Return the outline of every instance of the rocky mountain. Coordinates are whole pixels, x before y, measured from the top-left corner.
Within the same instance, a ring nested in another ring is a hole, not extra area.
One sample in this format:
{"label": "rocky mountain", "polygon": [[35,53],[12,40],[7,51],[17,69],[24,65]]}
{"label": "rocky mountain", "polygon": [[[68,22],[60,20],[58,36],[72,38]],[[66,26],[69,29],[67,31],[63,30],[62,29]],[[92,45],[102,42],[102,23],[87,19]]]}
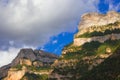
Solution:
{"label": "rocky mountain", "polygon": [[81,21],[79,25],[79,29],[78,33],[75,34],[73,42],[66,46],[65,46],[59,59],[56,60],[52,66],[54,69],[51,74],[49,80],[120,80],[120,39],[120,13],[114,12],[115,11],[111,11],[106,14],[90,13],[85,14],[81,17]]}
{"label": "rocky mountain", "polygon": [[45,80],[40,78],[42,78],[42,75],[40,77],[40,74],[42,74],[47,76],[52,69],[51,68],[52,63],[53,65],[54,60],[55,60],[59,57],[55,55],[47,52],[45,52],[41,50],[34,50],[34,51],[31,49],[21,49],[17,56],[11,63],[0,68],[0,80],[22,80],[20,79],[25,80],[27,79],[26,78],[28,78],[27,80],[31,80],[29,79],[29,77],[30,75],[32,79],[35,76],[39,78],[37,79],[33,79],[36,80],[40,80],[38,79]]}
{"label": "rocky mountain", "polygon": [[89,13],[85,14],[81,17],[81,20],[78,29],[79,29],[78,33],[75,34],[73,42],[65,46],[60,57],[59,58],[56,56],[52,54],[41,51],[29,49],[22,49],[19,53],[17,57],[9,64],[0,68],[0,79],[5,80],[120,80],[120,31],[120,13],[114,12],[115,11],[111,11],[106,14],[93,13]]}

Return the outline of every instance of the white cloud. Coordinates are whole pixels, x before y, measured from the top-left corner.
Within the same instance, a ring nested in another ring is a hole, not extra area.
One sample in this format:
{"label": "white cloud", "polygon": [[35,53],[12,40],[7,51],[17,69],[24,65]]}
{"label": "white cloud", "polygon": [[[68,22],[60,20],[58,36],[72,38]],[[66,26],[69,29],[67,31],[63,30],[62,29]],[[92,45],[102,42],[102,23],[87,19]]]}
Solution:
{"label": "white cloud", "polygon": [[9,41],[9,43],[12,47],[14,45],[14,41]]}
{"label": "white cloud", "polygon": [[[47,42],[48,42],[50,37],[58,34],[62,32],[67,32],[74,31],[76,28],[76,21],[78,21],[82,13],[95,11],[97,10],[95,6],[98,3],[97,0],[0,0],[0,55],[2,55],[2,57],[0,59],[0,66],[1,66],[10,62],[17,54],[19,49],[24,46],[25,47],[31,47],[36,48],[34,47],[42,45],[41,46]],[[56,43],[56,42],[57,41],[53,42]]]}
{"label": "white cloud", "polygon": [[7,50],[8,51],[0,50],[1,59],[0,57],[0,67],[9,63],[11,63],[12,60],[17,56],[19,49],[17,48],[12,47]]}
{"label": "white cloud", "polygon": [[9,0],[8,2],[3,0],[1,1],[0,2],[0,25],[0,36],[2,39],[0,42],[2,42],[2,45],[7,45],[3,43],[8,43],[9,41],[14,40],[14,45],[18,46],[22,46],[23,44],[31,46],[35,46],[42,45],[46,42],[48,41],[49,37],[57,34],[64,31],[74,31],[76,22],[74,21],[79,20],[81,14],[85,13],[83,12],[96,11],[95,4],[97,3],[96,0]]}
{"label": "white cloud", "polygon": [[55,40],[51,43],[55,44],[59,41]]}

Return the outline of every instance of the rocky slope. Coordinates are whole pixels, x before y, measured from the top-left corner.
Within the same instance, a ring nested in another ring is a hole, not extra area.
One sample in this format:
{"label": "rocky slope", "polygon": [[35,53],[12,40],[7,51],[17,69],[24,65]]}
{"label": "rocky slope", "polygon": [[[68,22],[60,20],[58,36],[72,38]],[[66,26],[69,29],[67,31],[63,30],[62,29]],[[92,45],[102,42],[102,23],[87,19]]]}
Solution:
{"label": "rocky slope", "polygon": [[120,68],[119,70],[120,64],[120,23],[120,13],[114,12],[115,11],[111,11],[106,14],[105,15],[96,13],[89,13],[82,16],[81,21],[79,25],[79,30],[77,34],[75,34],[74,40],[75,41],[70,44],[64,47],[61,57],[57,60],[55,61],[53,65],[52,65],[54,69],[51,74],[49,80],[120,80]]}
{"label": "rocky slope", "polygon": [[[34,78],[35,75],[36,77],[37,78],[39,79],[34,79],[32,80],[40,80],[40,79],[43,80],[45,80],[41,78],[44,78],[45,75],[46,79],[49,73],[49,71],[50,73],[52,69],[51,68],[51,64],[53,64],[54,60],[55,60],[59,57],[53,54],[48,53],[41,50],[34,50],[34,51],[31,49],[21,49],[16,58],[9,64],[0,68],[0,80],[24,80],[28,79],[26,80],[31,80],[31,78]],[[29,77],[30,75],[31,77]]]}

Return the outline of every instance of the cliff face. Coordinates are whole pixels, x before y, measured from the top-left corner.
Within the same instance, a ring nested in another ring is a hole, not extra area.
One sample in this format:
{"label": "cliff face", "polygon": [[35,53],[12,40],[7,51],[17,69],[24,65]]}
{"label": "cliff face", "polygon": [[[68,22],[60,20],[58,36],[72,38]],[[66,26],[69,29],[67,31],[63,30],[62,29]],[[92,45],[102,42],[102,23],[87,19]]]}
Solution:
{"label": "cliff face", "polygon": [[[26,80],[25,78],[28,78],[27,80],[29,80],[29,77],[30,76],[33,77],[35,76],[38,77],[39,80],[42,76],[43,75],[46,75],[47,76],[52,69],[51,68],[51,64],[53,64],[54,60],[56,60],[58,57],[56,55],[45,52],[41,50],[37,50],[33,51],[32,49],[21,49],[16,58],[9,64],[0,68],[0,80],[2,79],[3,80],[22,80],[20,79]],[[28,77],[28,73],[29,75]],[[41,73],[42,75],[40,75]],[[34,76],[32,76],[33,74]],[[43,80],[42,78],[41,80]]]}
{"label": "cliff face", "polygon": [[95,25],[98,26],[106,25],[111,23],[115,23],[115,22],[120,20],[120,14],[114,11],[111,11],[106,14],[93,13],[89,13],[85,14],[81,17],[81,21],[79,25],[79,31],[81,29],[90,27]]}
{"label": "cliff face", "polygon": [[[75,33],[74,42],[64,47],[61,57],[57,60],[55,61],[53,65],[52,65],[54,69],[52,73],[51,72],[50,80],[119,80],[120,78],[120,69],[119,71],[120,63],[120,58],[118,58],[120,55],[120,14],[116,12],[112,11],[104,15],[102,14],[94,13],[90,13],[83,15],[81,21],[79,25],[79,31],[76,35]],[[113,65],[117,66],[115,67],[115,69]]]}

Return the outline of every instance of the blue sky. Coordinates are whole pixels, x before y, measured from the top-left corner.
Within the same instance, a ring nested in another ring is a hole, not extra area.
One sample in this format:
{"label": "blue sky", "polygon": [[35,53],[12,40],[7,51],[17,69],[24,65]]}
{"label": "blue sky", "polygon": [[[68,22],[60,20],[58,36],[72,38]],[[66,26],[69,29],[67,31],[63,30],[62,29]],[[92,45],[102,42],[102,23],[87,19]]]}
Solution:
{"label": "blue sky", "polygon": [[51,41],[49,41],[42,47],[38,47],[38,49],[40,49],[44,50],[48,52],[55,53],[58,55],[60,55],[62,50],[64,47],[66,45],[72,42],[73,40],[74,35],[77,31],[73,32],[69,33],[71,32],[64,32],[56,36],[51,37],[50,40]]}
{"label": "blue sky", "polygon": [[113,10],[119,12],[120,12],[120,0],[0,0],[0,47],[0,53],[2,57],[1,59],[0,57],[0,66],[4,65],[8,63],[13,60],[21,48],[27,48],[40,49],[44,50],[48,52],[54,53],[58,55],[60,55],[62,50],[64,46],[72,42],[73,40],[74,34],[77,33],[78,29],[78,25],[80,21],[80,16],[84,14],[84,13],[93,12],[103,13],[103,14],[107,13],[107,11]]}
{"label": "blue sky", "polygon": [[[65,45],[66,45],[72,42],[74,37],[74,34],[77,33],[78,30],[77,29],[79,23],[76,19],[76,25],[73,26],[77,28],[76,29],[74,32],[63,32],[55,36],[52,36],[49,41],[50,42],[48,42],[43,46],[45,47],[39,47],[39,49],[42,49],[49,52],[58,54],[59,56],[61,53],[61,52]],[[111,2],[111,5],[115,6],[119,5],[119,8],[114,11],[120,12],[118,11],[120,11],[120,0],[109,0],[108,2],[105,0],[100,0],[100,1],[96,7],[98,8],[98,12],[104,14],[106,14],[109,10],[109,5]],[[56,43],[52,43],[55,41],[58,41]],[[115,8],[111,9],[111,10],[115,10],[114,9]],[[64,37],[63,35],[64,33]]]}

